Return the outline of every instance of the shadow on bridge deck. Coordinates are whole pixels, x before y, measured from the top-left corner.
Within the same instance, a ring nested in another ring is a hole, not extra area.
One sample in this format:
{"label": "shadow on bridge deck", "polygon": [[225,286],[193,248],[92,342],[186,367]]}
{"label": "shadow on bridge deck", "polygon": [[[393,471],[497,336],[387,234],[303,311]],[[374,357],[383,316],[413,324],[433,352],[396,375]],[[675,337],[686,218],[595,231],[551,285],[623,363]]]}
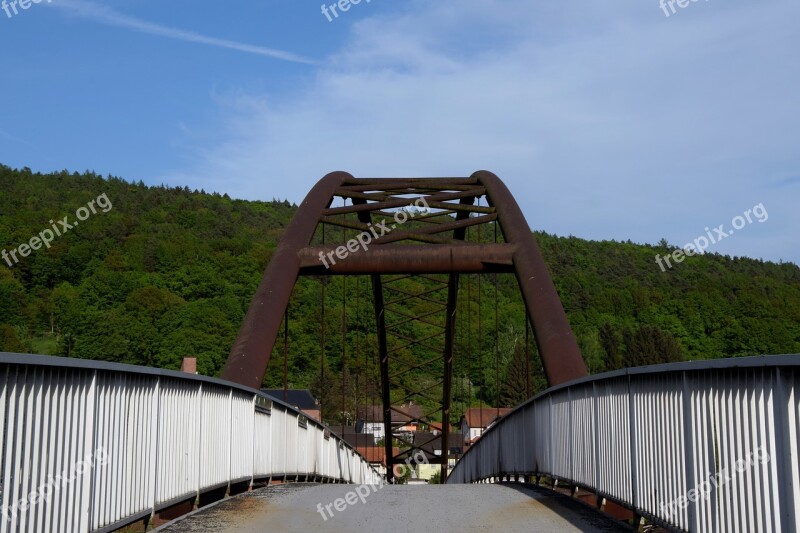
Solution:
{"label": "shadow on bridge deck", "polygon": [[[389,485],[375,489],[362,488],[363,500],[351,495],[350,500],[356,503],[348,505],[345,499],[359,488],[355,485],[318,485],[290,484],[269,487],[231,498],[195,512],[158,529],[160,533],[234,532],[239,533],[332,531],[350,532],[358,530],[387,532],[440,531],[482,532],[486,531],[523,532],[581,531],[590,532],[632,530],[569,498],[521,485],[439,485],[427,486]],[[343,511],[337,511],[334,502],[341,497],[339,507]]]}

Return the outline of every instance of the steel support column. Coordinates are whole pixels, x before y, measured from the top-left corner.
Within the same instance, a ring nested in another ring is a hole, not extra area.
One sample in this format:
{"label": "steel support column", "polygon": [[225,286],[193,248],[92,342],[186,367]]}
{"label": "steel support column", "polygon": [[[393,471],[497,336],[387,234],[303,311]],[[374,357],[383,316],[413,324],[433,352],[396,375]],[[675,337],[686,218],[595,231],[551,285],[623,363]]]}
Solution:
{"label": "steel support column", "polygon": [[449,460],[449,443],[451,398],[453,359],[453,350],[456,320],[456,313],[459,278],[459,274],[451,274],[448,285],[444,357],[444,376],[442,408],[442,437],[441,441],[442,451],[442,461],[440,483],[446,483]]}
{"label": "steel support column", "polygon": [[393,442],[391,419],[391,402],[389,380],[389,366],[385,316],[385,308],[381,276],[376,274],[372,277],[374,307],[376,320],[380,366],[384,430],[384,444],[387,473],[386,474],[387,483],[392,484],[394,479],[394,465]]}

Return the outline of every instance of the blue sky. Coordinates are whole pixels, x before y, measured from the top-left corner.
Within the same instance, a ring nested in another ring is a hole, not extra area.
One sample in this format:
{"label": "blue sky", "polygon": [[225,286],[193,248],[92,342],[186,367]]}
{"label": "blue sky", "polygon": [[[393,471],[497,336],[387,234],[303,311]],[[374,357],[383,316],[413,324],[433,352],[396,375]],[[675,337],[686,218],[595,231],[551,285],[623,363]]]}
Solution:
{"label": "blue sky", "polygon": [[453,176],[488,168],[503,178],[518,197],[531,227],[562,235],[656,243],[661,237],[681,246],[723,223],[727,231],[734,217],[762,203],[770,218],[749,224],[708,251],[800,263],[800,31],[800,4],[795,0],[699,0],[666,16],[657,0],[620,0],[615,2],[504,0],[364,0],[330,23],[321,11],[321,0],[249,1],[153,0],[45,0],[9,17],[0,9],[0,42],[3,52],[0,73],[0,163],[40,171],[89,170],[153,184],[185,185],[247,199],[287,198],[298,203],[314,182],[330,170],[344,169],[358,176]]}

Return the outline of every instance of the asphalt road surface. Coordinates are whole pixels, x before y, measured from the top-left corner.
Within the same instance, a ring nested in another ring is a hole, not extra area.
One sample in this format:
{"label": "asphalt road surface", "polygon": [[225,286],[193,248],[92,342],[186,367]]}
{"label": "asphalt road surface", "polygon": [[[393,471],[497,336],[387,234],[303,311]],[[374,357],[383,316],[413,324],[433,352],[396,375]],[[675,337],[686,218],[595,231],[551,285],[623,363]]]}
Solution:
{"label": "asphalt road surface", "polygon": [[161,533],[221,533],[314,532],[319,531],[342,532],[364,531],[375,532],[457,531],[462,532],[567,532],[632,531],[627,528],[566,497],[515,484],[493,485],[400,485],[377,487],[350,485],[313,485],[289,484],[267,487],[219,502],[157,529]]}

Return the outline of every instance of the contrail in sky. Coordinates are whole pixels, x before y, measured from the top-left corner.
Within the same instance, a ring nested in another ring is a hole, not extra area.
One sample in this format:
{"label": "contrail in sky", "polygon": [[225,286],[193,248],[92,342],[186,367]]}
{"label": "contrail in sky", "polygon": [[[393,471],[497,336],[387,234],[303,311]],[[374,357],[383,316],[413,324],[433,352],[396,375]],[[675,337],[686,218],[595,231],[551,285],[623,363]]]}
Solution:
{"label": "contrail in sky", "polygon": [[286,61],[314,65],[315,61],[286,51],[217,38],[186,30],[157,24],[125,14],[108,7],[93,2],[82,0],[60,0],[51,5],[68,11],[78,16],[104,24],[128,29],[139,32],[178,40],[209,45],[263,56]]}

